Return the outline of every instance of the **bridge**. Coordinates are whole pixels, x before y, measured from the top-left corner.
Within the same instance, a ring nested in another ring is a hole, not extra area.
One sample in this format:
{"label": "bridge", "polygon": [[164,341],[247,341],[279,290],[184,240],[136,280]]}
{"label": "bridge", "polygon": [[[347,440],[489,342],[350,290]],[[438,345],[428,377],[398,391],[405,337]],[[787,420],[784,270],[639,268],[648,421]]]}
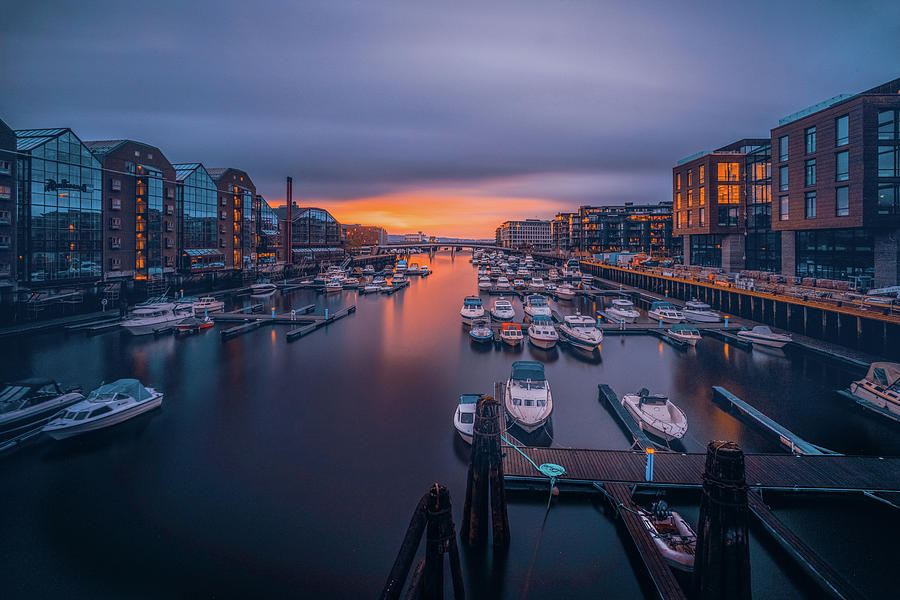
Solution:
{"label": "bridge", "polygon": [[496,250],[508,252],[526,252],[523,250],[517,250],[510,248],[505,248],[494,244],[473,242],[422,242],[418,243],[412,242],[403,242],[401,243],[394,243],[382,244],[375,246],[380,251],[395,249],[433,249],[437,250],[441,248],[470,249],[477,249]]}

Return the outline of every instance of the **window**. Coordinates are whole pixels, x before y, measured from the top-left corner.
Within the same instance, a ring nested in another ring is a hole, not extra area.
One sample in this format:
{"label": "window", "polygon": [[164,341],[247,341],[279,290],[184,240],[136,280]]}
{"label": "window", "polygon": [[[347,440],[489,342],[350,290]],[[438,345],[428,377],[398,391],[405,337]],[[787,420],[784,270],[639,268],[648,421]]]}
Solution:
{"label": "window", "polygon": [[121,210],[121,199],[119,198],[111,198],[110,201],[110,208],[113,210]]}
{"label": "window", "polygon": [[166,198],[169,199],[174,199],[175,195],[175,189],[171,187],[167,187],[166,190]]}
{"label": "window", "polygon": [[740,202],[739,194],[740,186],[734,185],[719,185],[717,188],[718,196],[717,200],[719,204],[736,204]]}
{"label": "window", "polygon": [[4,199],[7,200],[11,198],[11,191],[12,191],[10,186],[0,186],[0,199]]}
{"label": "window", "polygon": [[786,195],[779,197],[779,220],[784,221],[789,220],[789,197]]}
{"label": "window", "polygon": [[167,232],[171,232],[174,230],[174,226],[172,221],[171,220],[167,220],[165,225],[165,229]]}
{"label": "window", "polygon": [[847,181],[849,178],[849,151],[843,151],[836,153],[836,181]]}
{"label": "window", "polygon": [[223,196],[220,200],[221,206],[226,206],[227,204],[227,198]]}
{"label": "window", "polygon": [[120,249],[121,247],[121,237],[110,237],[109,240],[109,244],[111,249]]}
{"label": "window", "polygon": [[681,212],[677,212],[675,215],[676,221],[676,228],[680,228],[681,226]]}
{"label": "window", "polygon": [[811,219],[816,217],[816,191],[805,192],[805,219]]}
{"label": "window", "polygon": [[170,216],[175,214],[174,213],[174,205],[170,204],[166,205],[166,214]]}
{"label": "window", "polygon": [[896,177],[898,172],[897,163],[897,149],[893,146],[878,146],[877,168],[879,177]]}
{"label": "window", "polygon": [[722,227],[735,227],[738,225],[739,215],[739,211],[738,207],[719,207],[718,212],[718,225]]}
{"label": "window", "polygon": [[779,168],[779,191],[787,191],[789,188],[789,179],[788,172],[789,174],[788,166],[786,165]]}
{"label": "window", "polygon": [[779,161],[783,162],[788,160],[788,136],[781,136],[779,139]]}
{"label": "window", "polygon": [[694,170],[690,169],[687,172],[687,184],[689,187],[694,185],[693,182],[693,171]]}
{"label": "window", "polygon": [[718,181],[736,182],[739,181],[739,167],[740,163],[724,162],[717,163],[717,173]]}
{"label": "window", "polygon": [[136,157],[140,157],[140,151],[136,150],[134,152],[134,156]]}
{"label": "window", "polygon": [[680,209],[681,207],[681,192],[676,192],[676,209]]}
{"label": "window", "polygon": [[110,229],[112,229],[116,230],[121,229],[121,218],[119,217],[111,217],[110,220]]}
{"label": "window", "polygon": [[699,205],[703,206],[704,204],[705,206],[705,187],[701,187],[699,190]]}
{"label": "window", "polygon": [[896,138],[896,111],[892,110],[878,112],[878,140],[891,140]]}
{"label": "window", "polygon": [[806,128],[804,132],[805,150],[806,154],[811,154],[816,152],[816,126]]}
{"label": "window", "polygon": [[219,244],[220,248],[225,248],[226,244],[224,239],[220,239],[222,240],[219,240]]}
{"label": "window", "polygon": [[900,214],[900,206],[897,204],[900,203],[900,190],[896,184],[884,184],[878,186],[878,194],[877,213],[881,215],[891,215]]}
{"label": "window", "polygon": [[111,258],[110,261],[110,269],[113,270],[120,270],[121,266],[121,259],[119,258]]}
{"label": "window", "polygon": [[688,189],[687,192],[687,206],[690,207],[693,205],[693,195],[694,190],[692,189]]}
{"label": "window", "polygon": [[846,186],[836,188],[835,199],[835,212],[836,216],[841,217],[849,216],[849,188]]}
{"label": "window", "polygon": [[0,160],[0,174],[3,174],[7,175],[11,174],[11,162],[6,160]]}
{"label": "window", "polygon": [[700,165],[698,169],[698,182],[701,186],[705,184],[705,165]]}
{"label": "window", "polygon": [[165,246],[167,249],[171,249],[173,247],[173,243],[171,238],[167,237],[166,239],[165,237]]}
{"label": "window", "polygon": [[706,225],[705,210],[705,208],[700,208],[699,211],[699,225],[702,227]]}
{"label": "window", "polygon": [[805,186],[808,187],[816,185],[816,159],[805,160]]}
{"label": "window", "polygon": [[797,231],[795,247],[796,267],[796,275],[800,277],[810,277],[834,279],[847,279],[851,277],[865,275],[874,276],[874,237],[871,230],[849,229],[830,229]]}
{"label": "window", "polygon": [[227,211],[221,211],[220,217],[221,219],[225,219],[229,216],[228,215]]}
{"label": "window", "polygon": [[692,211],[688,210],[687,213],[687,227],[692,227]]}
{"label": "window", "polygon": [[11,244],[11,239],[10,235],[0,234],[0,248],[9,248]]}
{"label": "window", "polygon": [[111,182],[111,190],[114,191],[121,191],[122,187],[122,183],[120,179],[112,179]]}
{"label": "window", "polygon": [[0,210],[0,224],[4,224],[7,225],[10,223],[11,215],[10,211],[4,210]]}
{"label": "window", "polygon": [[848,114],[840,117],[835,120],[835,133],[836,139],[835,146],[841,146],[849,144],[849,118]]}

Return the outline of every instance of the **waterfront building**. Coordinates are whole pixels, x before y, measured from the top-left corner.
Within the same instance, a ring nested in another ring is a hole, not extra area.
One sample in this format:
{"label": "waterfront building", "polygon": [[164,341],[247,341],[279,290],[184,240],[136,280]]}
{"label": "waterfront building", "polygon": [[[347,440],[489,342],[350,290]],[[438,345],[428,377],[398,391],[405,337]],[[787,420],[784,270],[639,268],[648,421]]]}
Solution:
{"label": "waterfront building", "polygon": [[574,230],[573,226],[576,219],[577,213],[558,213],[551,222],[551,246],[554,251],[566,253],[577,246],[577,234]]}
{"label": "waterfront building", "polygon": [[217,186],[219,201],[218,207],[219,217],[219,247],[224,256],[225,268],[236,270],[251,269],[255,262],[255,232],[257,219],[253,207],[256,188],[248,174],[240,169],[232,168],[211,168],[206,170]]}
{"label": "waterfront building", "polygon": [[551,224],[550,220],[530,219],[524,220],[513,220],[502,223],[497,231],[497,244],[505,248],[526,249],[541,251],[549,251],[551,247]]}
{"label": "waterfront building", "polygon": [[12,297],[15,290],[16,239],[16,150],[17,144],[15,132],[0,119],[0,305],[5,305],[12,301]]}
{"label": "waterfront building", "polygon": [[578,237],[574,245],[579,251],[590,254],[605,252],[622,252],[643,253],[655,256],[668,256],[672,242],[672,202],[661,202],[655,205],[635,205],[631,202],[615,206],[583,206],[579,208],[578,217],[580,228]]}
{"label": "waterfront building", "polygon": [[428,236],[420,231],[416,233],[404,234],[404,243],[423,243],[429,240]]}
{"label": "waterfront building", "polygon": [[387,232],[383,227],[354,224],[352,225],[342,225],[342,241],[349,246],[353,247],[379,245],[383,245],[387,243]]}
{"label": "waterfront building", "polygon": [[327,210],[313,207],[292,208],[291,237],[291,249],[293,263],[326,260],[335,260],[343,256],[344,252],[340,246],[341,240],[341,225]]}
{"label": "waterfront building", "polygon": [[257,239],[256,254],[258,267],[270,267],[284,263],[284,255],[278,216],[262,195],[256,195],[257,229]]}
{"label": "waterfront building", "polygon": [[69,128],[16,130],[17,151],[16,168],[16,276],[19,283],[34,287],[49,287],[99,281],[103,273],[103,242],[102,201],[103,179],[101,163]]}
{"label": "waterfront building", "polygon": [[179,163],[173,165],[176,175],[176,236],[179,253],[178,270],[188,275],[205,273],[224,269],[224,238],[220,244],[219,236],[227,234],[227,220],[220,217],[217,203],[218,187],[201,163]]}
{"label": "waterfront building", "polygon": [[100,162],[103,170],[102,200],[103,204],[103,219],[102,240],[103,252],[102,270],[105,281],[165,279],[166,275],[175,272],[176,262],[175,169],[158,148],[141,142],[121,140],[87,141],[83,143]]}
{"label": "waterfront building", "polygon": [[746,207],[745,270],[779,272],[781,268],[781,233],[772,230],[771,155],[771,143],[766,143],[747,153],[745,160],[745,170],[744,203]]}

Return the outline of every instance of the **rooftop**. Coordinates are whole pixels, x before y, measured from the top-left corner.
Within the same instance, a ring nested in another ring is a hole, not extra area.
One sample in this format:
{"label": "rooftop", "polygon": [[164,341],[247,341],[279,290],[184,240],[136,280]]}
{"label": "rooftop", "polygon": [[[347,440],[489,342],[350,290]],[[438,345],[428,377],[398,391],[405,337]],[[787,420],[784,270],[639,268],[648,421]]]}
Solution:
{"label": "rooftop", "polygon": [[859,93],[855,94],[840,94],[793,113],[783,118],[779,119],[778,126],[782,126],[849,100],[863,96],[900,94],[900,78],[898,78],[879,85]]}

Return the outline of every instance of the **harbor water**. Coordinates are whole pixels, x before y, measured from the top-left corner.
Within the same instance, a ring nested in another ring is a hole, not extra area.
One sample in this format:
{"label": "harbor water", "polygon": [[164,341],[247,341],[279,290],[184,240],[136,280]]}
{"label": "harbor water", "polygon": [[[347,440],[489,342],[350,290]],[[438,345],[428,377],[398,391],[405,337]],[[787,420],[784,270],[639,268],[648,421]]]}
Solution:
{"label": "harbor water", "polygon": [[[750,351],[707,337],[693,349],[679,350],[653,336],[606,336],[599,358],[561,347],[549,350],[472,345],[458,314],[464,295],[477,293],[477,277],[466,252],[413,257],[435,272],[393,295],[322,294],[302,289],[264,299],[266,314],[314,303],[319,314],[357,303],[357,312],[288,345],[284,325],[265,326],[223,343],[218,333],[226,324],[192,337],[133,337],[117,330],[93,337],[55,332],[5,341],[0,379],[7,381],[41,375],[90,389],[119,378],[134,377],[166,394],[161,408],[110,429],[59,443],[43,437],[0,455],[0,528],[3,598],[315,597],[363,598],[376,596],[385,581],[418,499],[436,481],[450,487],[457,530],[461,519],[469,448],[455,434],[451,418],[460,393],[492,393],[493,382],[506,379],[515,360],[543,361],[555,401],[550,443],[562,447],[627,449],[630,441],[598,398],[597,384],[608,383],[618,395],[644,388],[666,395],[685,412],[690,423],[683,449],[701,453],[710,439],[735,440],[748,452],[782,452],[777,443],[713,403],[711,386],[721,385],[808,441],[845,454],[900,455],[899,430],[832,394],[862,373],[796,349]],[[461,549],[469,598],[551,598],[639,598],[649,591],[638,558],[600,496],[564,494],[554,500],[545,522],[546,494],[512,492],[508,509],[513,543],[504,557]],[[896,591],[891,570],[897,509],[864,497],[766,494],[773,511],[866,595],[891,598]],[[753,594],[760,598],[820,597],[788,558],[755,526],[750,529]],[[669,500],[696,523],[698,494],[679,493]],[[552,303],[559,312],[593,314],[601,305],[584,301]],[[231,300],[238,305],[258,301],[244,297]],[[521,301],[513,300],[520,321],[523,316]]]}

